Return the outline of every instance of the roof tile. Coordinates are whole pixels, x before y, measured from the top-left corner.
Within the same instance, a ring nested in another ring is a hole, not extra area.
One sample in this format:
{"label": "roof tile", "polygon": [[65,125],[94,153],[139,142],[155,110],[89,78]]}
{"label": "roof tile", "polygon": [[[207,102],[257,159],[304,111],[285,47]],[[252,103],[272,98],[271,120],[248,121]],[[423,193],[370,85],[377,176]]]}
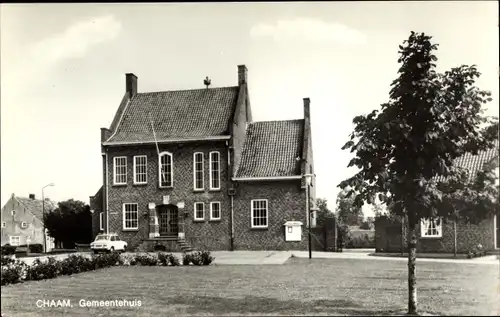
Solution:
{"label": "roof tile", "polygon": [[[43,208],[42,200],[38,199],[34,199],[23,197],[16,197],[18,196],[14,197],[30,212],[37,218],[41,221],[43,221],[43,217],[42,206]],[[56,208],[57,208],[57,203],[53,201],[46,199],[45,204],[45,211],[47,212]]]}
{"label": "roof tile", "polygon": [[126,109],[114,135],[106,142],[111,143],[134,142],[153,142],[154,138],[149,114],[153,122],[157,140],[227,135],[229,121],[238,97],[239,87],[231,87],[157,92],[139,93],[133,97]]}
{"label": "roof tile", "polygon": [[296,158],[301,156],[304,125],[304,119],[297,120],[271,121],[252,122],[248,124],[242,151],[240,164],[236,174],[236,178],[289,176],[300,175],[300,162]]}

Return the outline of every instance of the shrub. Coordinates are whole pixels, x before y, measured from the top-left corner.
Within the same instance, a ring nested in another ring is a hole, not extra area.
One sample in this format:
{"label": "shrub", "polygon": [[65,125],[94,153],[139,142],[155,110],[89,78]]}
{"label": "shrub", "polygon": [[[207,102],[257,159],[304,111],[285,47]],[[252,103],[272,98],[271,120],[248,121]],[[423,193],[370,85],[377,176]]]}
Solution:
{"label": "shrub", "polygon": [[202,264],[205,265],[210,265],[213,261],[215,258],[211,256],[211,255],[210,251],[201,251],[203,252],[199,252],[200,258],[201,256]]}
{"label": "shrub", "polygon": [[193,263],[193,265],[199,266],[203,264],[202,261],[201,252],[196,252],[191,254],[191,263]]}
{"label": "shrub", "polygon": [[47,261],[43,262],[39,259],[35,260],[32,265],[28,266],[26,280],[38,280],[49,279],[54,278],[60,274],[61,268],[61,263],[54,258],[50,256]]}
{"label": "shrub", "polygon": [[135,258],[135,259],[137,263],[143,266],[154,266],[158,264],[158,260],[156,257],[146,254],[142,255],[137,255]]}
{"label": "shrub", "polygon": [[159,264],[163,266],[167,266],[169,262],[169,255],[166,254],[161,252],[161,253],[158,254],[158,260]]}
{"label": "shrub", "polygon": [[169,254],[168,257],[168,262],[169,262],[171,266],[179,266],[180,264],[180,262],[178,258],[172,254]]}
{"label": "shrub", "polygon": [[183,253],[182,264],[185,265],[190,265],[191,261],[191,254],[185,253],[184,255]]}
{"label": "shrub", "polygon": [[17,247],[15,246],[9,245],[11,244],[8,244],[1,246],[1,255],[11,255],[15,254],[15,251]]}
{"label": "shrub", "polygon": [[13,284],[18,283],[24,280],[26,276],[27,266],[23,261],[11,259],[10,257],[2,256],[1,263],[2,261],[1,272],[1,285]]}
{"label": "shrub", "polygon": [[60,262],[61,268],[61,275],[69,275],[77,273],[89,271],[94,269],[94,265],[93,260],[81,255],[71,255],[66,258]]}
{"label": "shrub", "polygon": [[481,244],[478,244],[478,245],[474,247],[468,252],[467,257],[467,258],[472,259],[470,258],[478,257],[486,255],[486,251],[483,248]]}

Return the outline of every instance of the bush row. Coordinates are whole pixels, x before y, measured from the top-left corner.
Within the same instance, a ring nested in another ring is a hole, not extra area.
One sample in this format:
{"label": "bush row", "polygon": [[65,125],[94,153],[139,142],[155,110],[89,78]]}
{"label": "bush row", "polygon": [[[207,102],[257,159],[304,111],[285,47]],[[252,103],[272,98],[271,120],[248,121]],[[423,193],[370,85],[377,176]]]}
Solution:
{"label": "bush row", "polygon": [[24,249],[24,248],[31,253],[42,253],[43,251],[43,245],[41,244],[34,244],[26,245],[14,246],[7,244],[2,246],[1,247],[1,254],[4,255],[11,255],[16,253],[16,250],[20,249]]}
{"label": "bush row", "polygon": [[345,246],[347,248],[375,248],[375,240],[374,236],[370,236],[367,234],[362,235],[364,236],[354,236],[356,237],[349,236],[347,239]]}
{"label": "bush row", "polygon": [[[36,280],[51,279],[63,275],[70,275],[112,266],[127,265],[156,266],[177,266],[181,265],[180,260],[172,254],[161,253],[153,254],[122,255],[118,253],[92,255],[90,258],[82,255],[70,255],[66,258],[62,260],[57,260],[50,256],[47,261],[43,261],[36,259],[30,266],[23,261],[2,255],[1,258],[1,285],[13,284],[26,281]],[[189,253],[184,255],[182,261],[182,265],[208,265],[212,263],[214,259],[208,251]]]}

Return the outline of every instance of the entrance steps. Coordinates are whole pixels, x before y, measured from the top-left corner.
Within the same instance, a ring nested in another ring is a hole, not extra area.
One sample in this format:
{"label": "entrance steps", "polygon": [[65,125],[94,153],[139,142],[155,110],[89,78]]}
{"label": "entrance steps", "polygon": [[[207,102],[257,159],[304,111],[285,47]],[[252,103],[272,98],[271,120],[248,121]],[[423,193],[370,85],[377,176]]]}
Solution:
{"label": "entrance steps", "polygon": [[192,247],[184,238],[172,237],[163,237],[159,237],[146,239],[142,241],[142,243],[137,247],[137,251],[150,252],[156,251],[173,252],[191,252],[195,250]]}

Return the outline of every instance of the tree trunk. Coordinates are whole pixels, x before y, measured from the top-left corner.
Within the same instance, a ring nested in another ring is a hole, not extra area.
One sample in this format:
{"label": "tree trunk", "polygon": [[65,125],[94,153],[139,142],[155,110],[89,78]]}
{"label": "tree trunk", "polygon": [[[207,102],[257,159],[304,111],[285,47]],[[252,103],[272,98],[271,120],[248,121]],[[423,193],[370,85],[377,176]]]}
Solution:
{"label": "tree trunk", "polygon": [[416,276],[416,247],[417,243],[416,226],[415,222],[409,219],[408,224],[408,232],[407,230],[408,238],[408,300],[408,315],[416,315],[417,311],[417,299]]}

